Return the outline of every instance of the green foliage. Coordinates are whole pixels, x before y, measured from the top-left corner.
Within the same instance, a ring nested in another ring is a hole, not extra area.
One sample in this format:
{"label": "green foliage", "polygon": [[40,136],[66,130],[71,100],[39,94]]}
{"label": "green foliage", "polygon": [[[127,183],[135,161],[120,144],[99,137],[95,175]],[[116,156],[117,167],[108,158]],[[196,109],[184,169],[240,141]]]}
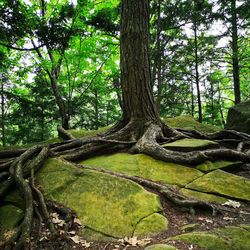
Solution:
{"label": "green foliage", "polygon": [[[55,137],[55,127],[62,122],[62,109],[68,119],[70,128],[78,130],[93,130],[113,124],[120,119],[122,98],[120,84],[119,59],[119,39],[120,1],[116,0],[98,1],[80,1],[74,2],[64,1],[25,1],[3,0],[0,4],[0,85],[4,88],[0,90],[1,108],[1,144],[7,145],[33,143]],[[182,128],[191,128],[206,132],[215,132],[218,128],[206,126],[207,123],[221,127],[225,124],[228,108],[234,104],[234,99],[232,75],[230,37],[230,5],[225,0],[211,1],[193,1],[189,0],[160,2],[153,0],[151,4],[151,47],[152,77],[154,85],[153,91],[156,98],[160,95],[160,116],[165,117],[173,117],[181,115],[192,115],[194,119],[198,117],[197,93],[195,83],[195,47],[194,30],[195,24],[197,29],[197,40],[199,77],[204,125],[189,125],[187,120],[183,120]],[[239,40],[238,38],[242,100],[249,99],[249,32],[246,27],[249,23],[248,1],[241,1],[237,5]],[[161,94],[158,93],[158,77],[162,80]],[[37,50],[26,51],[22,48],[32,48],[38,46]],[[214,32],[220,25],[222,33]],[[170,125],[175,126],[174,121],[168,121]]]}

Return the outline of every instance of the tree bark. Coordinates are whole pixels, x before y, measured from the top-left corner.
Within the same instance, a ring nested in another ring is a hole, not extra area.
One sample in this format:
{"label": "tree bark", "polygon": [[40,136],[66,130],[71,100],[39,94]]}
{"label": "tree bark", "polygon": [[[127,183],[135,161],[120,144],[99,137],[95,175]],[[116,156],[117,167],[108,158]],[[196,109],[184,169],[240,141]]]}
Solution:
{"label": "tree bark", "polygon": [[149,53],[149,21],[150,9],[149,0],[123,0],[122,3],[121,30],[121,43],[120,47],[121,59],[121,86],[123,94],[123,121],[127,123],[134,120],[151,121],[159,121],[160,119],[155,106],[153,98],[152,89],[150,70]]}

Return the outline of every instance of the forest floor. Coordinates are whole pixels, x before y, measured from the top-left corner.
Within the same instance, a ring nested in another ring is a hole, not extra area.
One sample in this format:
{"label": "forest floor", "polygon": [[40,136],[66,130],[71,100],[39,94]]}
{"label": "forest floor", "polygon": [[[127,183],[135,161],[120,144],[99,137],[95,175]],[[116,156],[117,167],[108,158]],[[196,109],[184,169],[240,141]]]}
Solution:
{"label": "forest floor", "polygon": [[[170,163],[164,163],[142,154],[131,155],[126,152],[121,152],[116,154],[99,156],[76,163],[65,161],[59,157],[55,157],[48,160],[36,177],[37,185],[44,193],[49,212],[58,233],[53,237],[45,221],[41,222],[39,216],[34,219],[32,228],[30,250],[47,250],[94,249],[98,250],[139,249],[155,250],[162,249],[197,250],[201,249],[214,250],[250,250],[250,173],[248,165],[237,162],[222,161],[205,163],[197,166],[187,166]],[[194,199],[216,205],[216,213],[207,207],[202,206],[188,208],[176,205],[159,191],[153,189],[138,182],[136,178],[173,188],[176,192]],[[12,219],[10,214],[3,212],[10,206],[17,208],[22,208],[19,195],[13,194],[3,201],[3,207],[0,207],[0,249],[3,245],[3,241],[11,237],[15,229],[10,227],[3,231],[1,225]],[[198,124],[189,117],[168,120],[175,127],[180,124],[185,127],[212,132],[218,131],[218,128]],[[104,130],[87,132],[83,131],[70,131],[76,137],[91,136]],[[191,139],[191,145],[192,149],[195,143],[208,145],[214,142]],[[146,220],[153,214],[159,221]],[[186,138],[181,143],[188,147]],[[182,146],[179,141],[173,147]],[[157,243],[162,245],[157,247]]]}

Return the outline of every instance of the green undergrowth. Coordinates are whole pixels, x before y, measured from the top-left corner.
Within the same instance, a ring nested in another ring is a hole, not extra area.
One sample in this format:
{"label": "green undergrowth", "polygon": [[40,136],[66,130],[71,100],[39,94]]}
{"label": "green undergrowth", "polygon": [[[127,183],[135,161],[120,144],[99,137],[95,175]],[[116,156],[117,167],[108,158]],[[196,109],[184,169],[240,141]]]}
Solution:
{"label": "green undergrowth", "polygon": [[105,133],[110,127],[111,126],[105,126],[107,127],[102,127],[97,130],[87,130],[81,129],[83,130],[73,129],[69,130],[69,131],[75,138],[79,138],[86,137],[95,136],[99,134]]}
{"label": "green undergrowth", "polygon": [[[64,161],[57,159],[49,159],[40,172],[37,177],[38,181],[42,188],[46,197],[62,204],[74,210],[77,214],[82,223],[86,227],[82,229],[83,236],[91,240],[106,240],[107,237],[114,238],[122,238],[126,236],[131,237],[135,233],[142,236],[158,233],[167,229],[167,219],[161,215],[162,207],[158,196],[147,191],[133,182],[113,176],[95,171],[85,170],[80,170],[73,165]],[[150,216],[158,219],[153,221]]]}

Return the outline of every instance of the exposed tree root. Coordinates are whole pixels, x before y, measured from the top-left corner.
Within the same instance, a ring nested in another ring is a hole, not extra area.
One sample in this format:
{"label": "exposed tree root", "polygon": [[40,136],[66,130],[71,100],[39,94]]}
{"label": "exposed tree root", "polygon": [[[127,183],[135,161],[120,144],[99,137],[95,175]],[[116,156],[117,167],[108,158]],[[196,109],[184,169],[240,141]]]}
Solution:
{"label": "exposed tree root", "polygon": [[[213,134],[204,135],[196,131],[175,130],[161,123],[138,120],[133,120],[126,124],[120,123],[111,129],[105,134],[89,138],[75,139],[66,131],[61,131],[68,140],[58,143],[36,146],[29,149],[5,150],[0,152],[0,198],[2,199],[15,184],[24,196],[25,204],[25,215],[16,232],[6,246],[6,249],[22,249],[28,246],[30,237],[33,217],[36,215],[41,223],[42,219],[46,223],[52,234],[56,234],[56,230],[52,222],[43,196],[40,190],[35,186],[34,175],[46,159],[50,156],[59,156],[69,161],[74,162],[97,155],[117,152],[123,150],[129,151],[135,153],[143,153],[163,161],[172,162],[194,166],[207,160],[213,161],[218,159],[233,160],[238,160],[246,164],[250,164],[250,136],[246,134],[233,131],[224,131]],[[85,167],[84,168],[90,169],[107,173],[131,180],[141,185],[159,193],[177,206],[192,209],[198,207],[209,209],[214,212],[224,210],[216,205],[204,202],[194,200],[190,200],[186,198],[171,187],[138,177],[128,176],[124,174],[117,173],[99,168]],[[221,141],[222,146],[217,149],[187,152],[168,150],[162,147],[160,144],[184,138],[191,138],[189,137]],[[65,214],[68,219],[69,223],[65,230],[67,230],[72,222],[72,213],[66,213]]]}

